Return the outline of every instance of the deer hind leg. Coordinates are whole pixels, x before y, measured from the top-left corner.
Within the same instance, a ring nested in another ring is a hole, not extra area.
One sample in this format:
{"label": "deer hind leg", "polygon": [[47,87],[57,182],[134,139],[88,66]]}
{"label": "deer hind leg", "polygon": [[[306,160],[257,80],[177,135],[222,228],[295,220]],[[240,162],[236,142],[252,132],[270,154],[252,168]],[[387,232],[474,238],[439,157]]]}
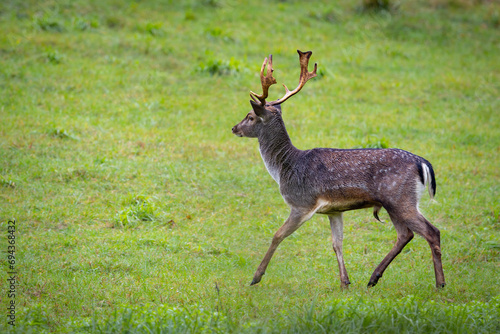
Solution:
{"label": "deer hind leg", "polygon": [[414,235],[412,231],[404,224],[402,217],[399,217],[397,214],[389,212],[390,217],[392,221],[397,232],[397,239],[395,244],[391,250],[377,267],[371,276],[368,287],[372,287],[376,285],[378,281],[382,276],[384,272],[389,265],[392,261],[412,239]]}
{"label": "deer hind leg", "polygon": [[339,269],[339,273],[341,284],[341,288],[347,288],[350,283],[347,272],[344,262],[342,249],[343,241],[343,222],[342,213],[337,213],[328,216],[330,221],[330,225],[332,233],[332,240],[333,248],[335,252],[337,258]]}
{"label": "deer hind leg", "polygon": [[433,260],[437,287],[441,288],[445,286],[445,282],[441,259],[440,236],[440,231],[428,221],[416,208],[413,210],[409,210],[404,213],[401,213],[387,210],[389,214],[398,234],[398,238],[396,243],[393,248],[376,269],[372,275],[368,284],[369,287],[374,286],[382,275],[384,271],[391,262],[401,251],[404,247],[413,237],[413,232],[417,233],[425,238],[431,248]]}
{"label": "deer hind leg", "polygon": [[408,227],[416,233],[424,237],[428,243],[431,249],[434,267],[435,276],[437,289],[445,287],[445,281],[441,258],[440,232],[438,228],[433,225],[419,212],[416,213],[417,219],[413,220],[409,223],[408,222]]}
{"label": "deer hind leg", "polygon": [[290,215],[283,225],[280,227],[273,237],[272,242],[267,252],[254,275],[253,279],[250,285],[256,284],[260,282],[262,277],[265,273],[267,267],[274,253],[278,247],[281,242],[299,228],[303,223],[311,218],[315,211],[306,212],[306,213],[300,210],[292,209]]}

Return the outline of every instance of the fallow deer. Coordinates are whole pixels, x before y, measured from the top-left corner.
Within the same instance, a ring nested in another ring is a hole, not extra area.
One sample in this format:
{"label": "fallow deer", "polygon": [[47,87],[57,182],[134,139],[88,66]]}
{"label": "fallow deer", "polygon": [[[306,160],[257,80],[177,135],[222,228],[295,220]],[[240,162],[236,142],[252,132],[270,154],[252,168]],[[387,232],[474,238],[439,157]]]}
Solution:
{"label": "fallow deer", "polygon": [[272,55],[264,60],[260,74],[263,94],[250,93],[252,110],[241,122],[232,128],[232,132],[239,137],[258,137],[260,153],[268,172],[278,184],[282,197],[291,210],[289,217],[274,235],[271,245],[254,275],[251,285],[259,283],[274,253],[281,242],[315,214],[324,214],[329,217],[334,249],[338,262],[341,287],[347,287],[350,283],[343,259],[342,249],[343,237],[343,219],[342,215],[344,211],[373,207],[376,219],[381,208],[386,209],[397,233],[396,243],[388,254],[376,268],[369,281],[368,287],[375,286],[392,260],[397,256],[416,233],[424,237],[431,248],[437,288],[445,287],[445,282],[441,259],[440,238],[440,231],[427,220],[418,209],[418,203],[427,186],[431,200],[436,193],[435,175],[431,164],[423,158],[406,151],[398,149],[350,149],[316,148],[308,150],[299,150],[292,143],[287,132],[282,116],[281,104],[301,90],[308,80],[316,76],[317,63],[312,73],[307,70],[312,51],[302,52],[298,50],[300,65],[299,85],[292,92],[285,86],[285,95],[280,99],[266,103],[270,86],[277,82],[273,76]]}

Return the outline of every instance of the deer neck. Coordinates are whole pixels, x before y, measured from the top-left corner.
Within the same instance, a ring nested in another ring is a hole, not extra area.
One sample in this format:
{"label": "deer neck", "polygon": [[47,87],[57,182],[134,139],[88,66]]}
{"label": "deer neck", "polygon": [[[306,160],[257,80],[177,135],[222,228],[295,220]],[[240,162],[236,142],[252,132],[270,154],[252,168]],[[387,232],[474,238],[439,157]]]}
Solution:
{"label": "deer neck", "polygon": [[260,154],[268,171],[275,181],[279,184],[281,176],[287,172],[293,165],[298,153],[300,152],[292,143],[286,129],[283,121],[281,117],[276,117],[268,123],[258,137]]}

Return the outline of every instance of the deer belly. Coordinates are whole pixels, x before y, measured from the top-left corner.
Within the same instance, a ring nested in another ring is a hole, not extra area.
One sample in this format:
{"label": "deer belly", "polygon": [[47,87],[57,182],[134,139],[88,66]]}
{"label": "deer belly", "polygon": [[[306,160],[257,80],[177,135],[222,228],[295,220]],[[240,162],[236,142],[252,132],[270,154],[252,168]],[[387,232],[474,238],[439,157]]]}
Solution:
{"label": "deer belly", "polygon": [[317,208],[316,213],[326,214],[333,213],[372,207],[381,204],[365,194],[357,194],[346,192],[341,195],[337,194],[322,196],[317,200],[316,205]]}

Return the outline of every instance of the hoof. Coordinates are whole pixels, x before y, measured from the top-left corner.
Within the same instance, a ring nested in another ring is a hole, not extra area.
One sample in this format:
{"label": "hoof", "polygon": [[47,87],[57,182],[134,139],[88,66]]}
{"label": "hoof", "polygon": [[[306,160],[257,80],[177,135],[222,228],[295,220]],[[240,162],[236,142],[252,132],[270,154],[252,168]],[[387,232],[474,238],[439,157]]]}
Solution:
{"label": "hoof", "polygon": [[344,281],[346,282],[341,282],[341,288],[345,290],[347,290],[348,289],[350,284],[352,284],[348,281]]}
{"label": "hoof", "polygon": [[374,273],[370,279],[370,280],[367,286],[369,288],[375,286],[378,282],[378,281],[382,276],[382,275],[378,273],[376,274]]}
{"label": "hoof", "polygon": [[261,280],[261,278],[253,278],[252,282],[251,282],[250,286],[254,285],[260,282]]}
{"label": "hoof", "polygon": [[446,284],[445,283],[441,283],[436,285],[437,289],[443,289],[444,288]]}

